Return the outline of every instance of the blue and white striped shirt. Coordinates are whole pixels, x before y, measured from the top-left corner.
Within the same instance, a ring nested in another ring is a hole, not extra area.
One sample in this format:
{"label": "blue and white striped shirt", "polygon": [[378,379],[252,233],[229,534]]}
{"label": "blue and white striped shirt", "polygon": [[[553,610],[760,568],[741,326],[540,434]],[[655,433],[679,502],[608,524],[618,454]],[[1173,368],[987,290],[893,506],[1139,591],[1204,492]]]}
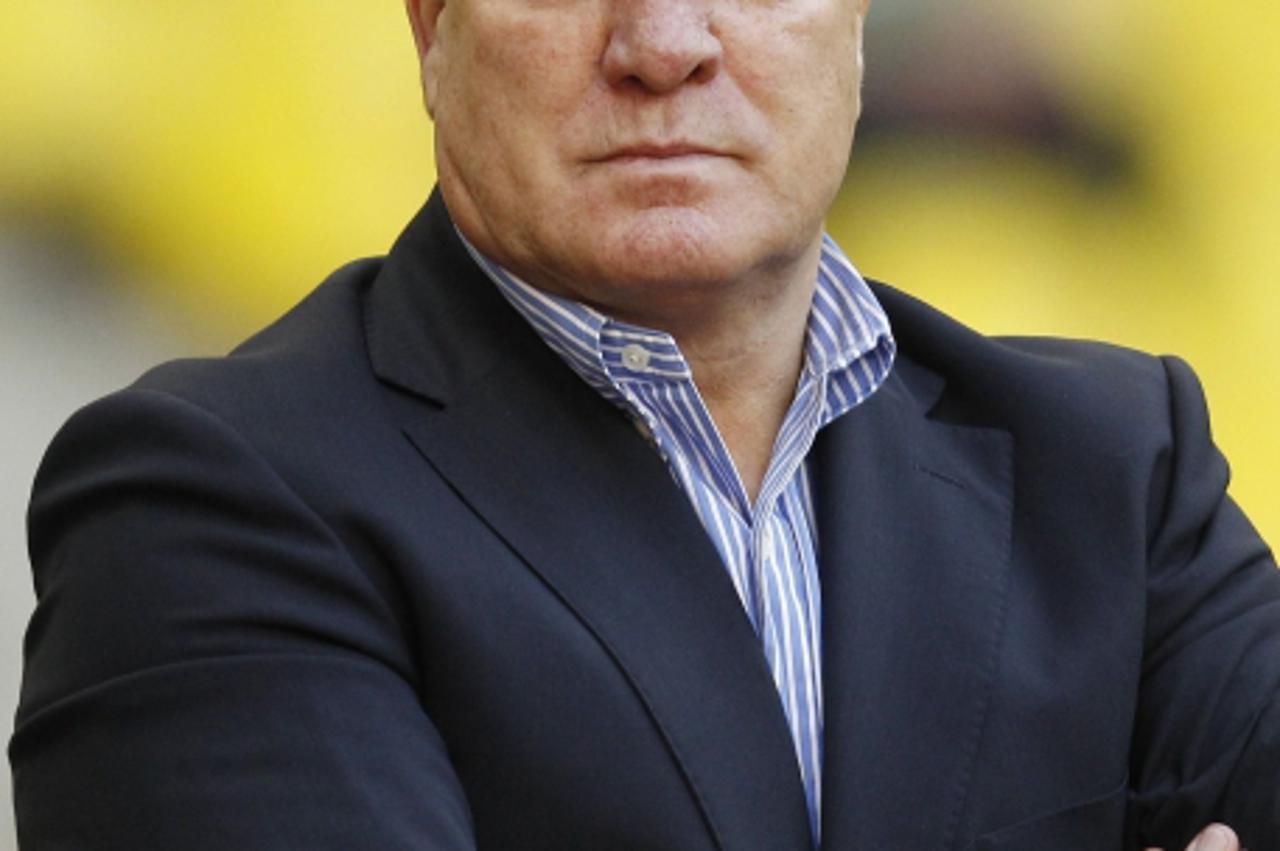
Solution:
{"label": "blue and white striped shirt", "polygon": [[821,603],[816,530],[806,458],[819,429],[864,400],[880,386],[891,369],[895,348],[886,315],[859,274],[831,238],[824,235],[818,276],[807,328],[804,361],[793,402],[784,419],[757,500],[752,505],[726,447],[694,383],[690,368],[670,334],[617,321],[586,305],[536,289],[467,245],[473,257],[548,345],[597,392],[627,413],[662,455],[721,556],[749,618],[761,640],[793,738],[816,844],[820,835],[822,760]]}

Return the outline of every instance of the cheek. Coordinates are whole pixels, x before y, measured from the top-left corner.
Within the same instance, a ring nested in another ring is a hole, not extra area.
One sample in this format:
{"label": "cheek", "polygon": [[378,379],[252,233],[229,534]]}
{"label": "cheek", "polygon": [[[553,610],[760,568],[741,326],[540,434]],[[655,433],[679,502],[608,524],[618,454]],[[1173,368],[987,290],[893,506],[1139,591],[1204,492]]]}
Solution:
{"label": "cheek", "polygon": [[[761,63],[738,78],[749,99],[768,122],[772,141],[771,148],[779,165],[788,169],[802,167],[807,174],[833,157],[844,158],[847,154],[859,109],[859,76],[833,52],[803,49],[794,51],[778,50],[755,53]],[[827,57],[825,62],[813,61],[814,56]]]}
{"label": "cheek", "polygon": [[846,5],[853,0],[797,0],[777,6],[757,7],[743,13],[726,33],[728,55],[735,57],[734,77],[753,101],[777,123],[824,124],[834,132],[850,123],[845,116],[857,113],[861,77],[858,22]]}
{"label": "cheek", "polygon": [[522,176],[521,160],[530,155],[538,136],[539,93],[539,60],[526,49],[498,44],[489,39],[469,45],[463,61],[455,64],[448,79],[447,97],[437,115],[436,128],[437,138],[450,150],[453,159],[474,182],[476,191],[490,192]]}
{"label": "cheek", "polygon": [[[508,126],[527,125],[534,129],[554,127],[574,105],[581,92],[583,74],[593,69],[581,14],[555,9],[544,9],[515,14],[498,10],[490,17],[476,20],[477,32],[468,59],[468,86],[473,103],[486,103],[488,108],[502,110],[503,122]],[[510,5],[497,0],[496,6]]]}
{"label": "cheek", "polygon": [[857,62],[856,36],[849,32],[848,22],[827,16],[812,16],[767,29],[771,36],[754,40],[742,54],[747,62],[740,63],[736,78],[757,110],[767,118],[771,133],[771,144],[764,175],[775,201],[806,227],[816,218],[820,219],[841,183],[847,167],[859,105],[860,75]]}
{"label": "cheek", "polygon": [[[566,15],[540,10],[517,14],[500,14],[507,0],[485,0],[470,7],[473,15],[466,22],[467,42],[456,41],[451,71],[450,116],[437,115],[437,142],[448,149],[458,178],[486,221],[509,234],[522,234],[553,217],[549,211],[563,206],[569,188],[563,163],[565,150],[572,148],[566,129],[578,123],[570,120],[582,100],[583,68],[592,69],[571,21],[558,21]],[[485,14],[482,3],[493,2],[495,7]]]}

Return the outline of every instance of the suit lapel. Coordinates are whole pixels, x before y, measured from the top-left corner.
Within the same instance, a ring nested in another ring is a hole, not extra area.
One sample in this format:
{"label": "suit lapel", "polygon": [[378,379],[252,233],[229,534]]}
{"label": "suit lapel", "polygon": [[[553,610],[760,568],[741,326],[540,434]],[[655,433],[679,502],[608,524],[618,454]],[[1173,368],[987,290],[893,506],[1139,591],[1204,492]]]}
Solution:
{"label": "suit lapel", "polygon": [[625,673],[669,744],[720,846],[727,849],[797,849],[809,842],[804,800],[790,738],[763,654],[718,555],[661,460],[623,416],[572,374],[524,323],[465,254],[437,197],[393,251],[368,298],[366,322],[375,372],[408,394],[397,396],[402,425],[425,459],[574,613]]}
{"label": "suit lapel", "polygon": [[824,614],[825,753],[823,818],[825,848],[952,848],[984,722],[1005,611],[1011,529],[1011,437],[1004,431],[936,422],[925,415],[942,386],[938,377],[901,358],[891,378],[875,397],[822,432],[814,459]]}

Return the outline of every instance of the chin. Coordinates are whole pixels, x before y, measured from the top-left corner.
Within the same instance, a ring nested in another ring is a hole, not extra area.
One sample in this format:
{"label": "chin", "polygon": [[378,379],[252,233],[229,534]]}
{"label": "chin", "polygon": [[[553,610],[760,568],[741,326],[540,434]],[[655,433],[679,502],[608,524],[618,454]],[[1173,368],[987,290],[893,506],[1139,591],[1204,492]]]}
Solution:
{"label": "chin", "polygon": [[741,232],[740,222],[709,217],[700,211],[683,208],[658,208],[631,215],[607,230],[607,234],[600,244],[603,253],[598,264],[605,277],[634,284],[703,286],[729,282],[743,275],[754,265],[752,258],[762,247],[757,239]]}

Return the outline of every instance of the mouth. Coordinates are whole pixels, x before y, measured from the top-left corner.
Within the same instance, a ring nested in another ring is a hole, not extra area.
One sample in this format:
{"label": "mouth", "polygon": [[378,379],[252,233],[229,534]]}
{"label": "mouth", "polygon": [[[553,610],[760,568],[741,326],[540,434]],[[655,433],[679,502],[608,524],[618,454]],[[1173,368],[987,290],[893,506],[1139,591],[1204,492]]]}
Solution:
{"label": "mouth", "polygon": [[647,143],[625,146],[614,149],[603,156],[592,159],[596,163],[660,163],[703,158],[727,158],[731,156],[725,152],[701,145],[681,142],[671,143]]}

